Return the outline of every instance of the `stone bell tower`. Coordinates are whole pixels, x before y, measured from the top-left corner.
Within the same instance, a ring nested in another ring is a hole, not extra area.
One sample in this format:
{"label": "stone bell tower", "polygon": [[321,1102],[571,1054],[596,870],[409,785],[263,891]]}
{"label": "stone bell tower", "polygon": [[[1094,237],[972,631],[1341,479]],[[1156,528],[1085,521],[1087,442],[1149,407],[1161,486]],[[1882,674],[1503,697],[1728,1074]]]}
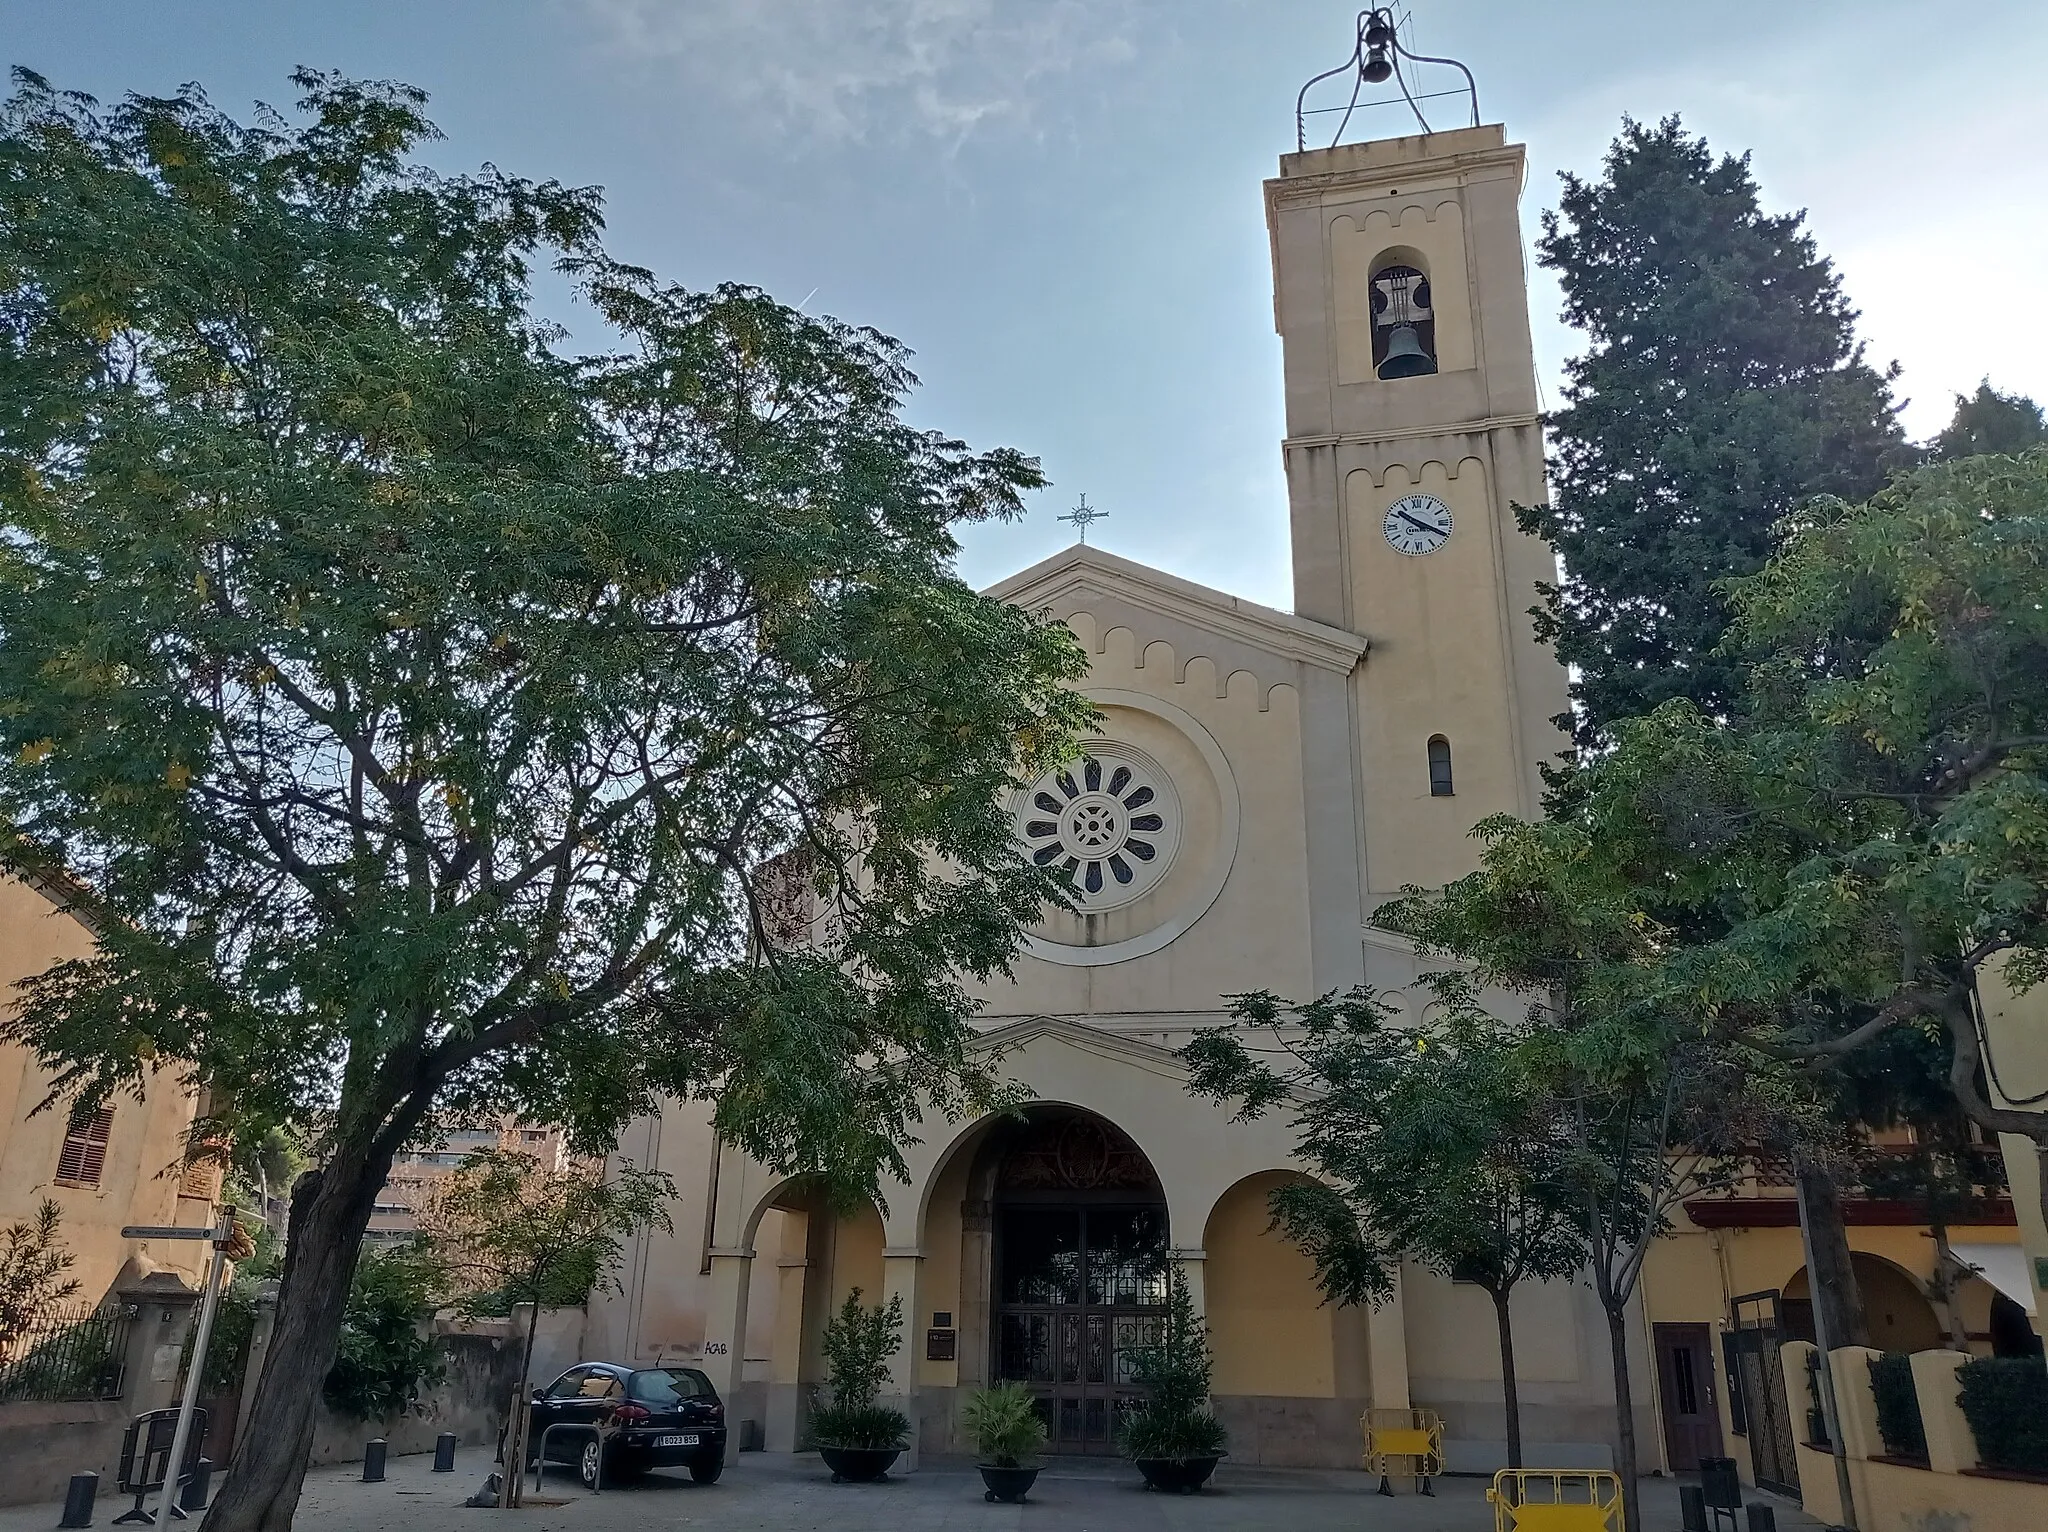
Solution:
{"label": "stone bell tower", "polygon": [[1363,913],[1406,884],[1438,885],[1472,869],[1471,825],[1494,813],[1539,814],[1542,766],[1568,743],[1552,721],[1567,709],[1565,671],[1535,637],[1529,612],[1557,568],[1549,546],[1517,531],[1513,505],[1541,503],[1546,489],[1518,210],[1525,153],[1491,125],[1288,154],[1264,188],[1275,276],[1275,315],[1284,350],[1286,436],[1296,607],[1301,614],[1366,636],[1372,647],[1352,677],[1350,697]]}

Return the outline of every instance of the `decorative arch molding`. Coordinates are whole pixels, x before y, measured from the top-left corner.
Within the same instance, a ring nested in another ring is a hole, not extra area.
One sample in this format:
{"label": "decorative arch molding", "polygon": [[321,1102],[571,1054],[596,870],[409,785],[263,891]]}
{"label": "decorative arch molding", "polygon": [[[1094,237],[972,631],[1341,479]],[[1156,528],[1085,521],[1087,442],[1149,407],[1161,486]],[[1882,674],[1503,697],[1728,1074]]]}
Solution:
{"label": "decorative arch molding", "polygon": [[1376,491],[1387,489],[1389,480],[1398,472],[1403,476],[1408,487],[1421,485],[1432,468],[1441,472],[1446,481],[1455,483],[1461,479],[1468,465],[1484,479],[1486,468],[1484,460],[1473,454],[1466,454],[1455,459],[1434,455],[1419,462],[1391,460],[1374,467],[1362,466],[1351,468],[1346,476],[1364,476]]}

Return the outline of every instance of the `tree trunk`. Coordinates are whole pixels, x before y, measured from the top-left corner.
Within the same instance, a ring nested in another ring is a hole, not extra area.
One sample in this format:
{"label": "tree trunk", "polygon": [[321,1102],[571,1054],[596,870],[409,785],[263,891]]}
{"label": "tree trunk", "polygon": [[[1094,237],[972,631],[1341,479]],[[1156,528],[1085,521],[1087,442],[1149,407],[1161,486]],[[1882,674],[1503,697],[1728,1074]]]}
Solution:
{"label": "tree trunk", "polygon": [[1506,1437],[1507,1465],[1511,1468],[1523,1467],[1521,1424],[1510,1307],[1511,1289],[1504,1287],[1491,1294],[1495,1306],[1501,1366]]}
{"label": "tree trunk", "polygon": [[290,1532],[308,1462],[321,1399],[321,1385],[333,1363],[349,1291],[376,1196],[389,1171],[389,1155],[371,1158],[359,1147],[342,1146],[327,1166],[304,1175],[293,1191],[286,1251],[273,1332],[249,1414],[253,1426],[202,1525],[201,1532]]}
{"label": "tree trunk", "polygon": [[1621,1482],[1623,1498],[1623,1526],[1630,1529],[1642,1528],[1638,1492],[1638,1461],[1632,1385],[1628,1357],[1625,1302],[1619,1307],[1603,1304],[1607,1320],[1613,1378],[1617,1431],[1617,1473]]}
{"label": "tree trunk", "polygon": [[1957,1284],[1946,1223],[1940,1217],[1929,1220],[1935,1251],[1935,1269],[1930,1285],[1946,1343],[1951,1350],[1968,1351],[1967,1335],[1956,1299]]}
{"label": "tree trunk", "polygon": [[532,1305],[522,1351],[518,1377],[513,1392],[503,1438],[513,1445],[505,1454],[505,1477],[501,1482],[500,1507],[517,1508],[523,1500],[523,1471],[526,1459],[529,1428],[529,1412],[526,1407],[531,1360],[535,1345],[540,1305],[536,1300]]}
{"label": "tree trunk", "polygon": [[1803,1210],[1810,1223],[1806,1231],[1811,1258],[1809,1290],[1816,1313],[1817,1335],[1826,1335],[1829,1348],[1870,1345],[1867,1320],[1856,1278],[1843,1214],[1840,1188],[1826,1166],[1803,1150],[1794,1149],[1792,1166],[1799,1183]]}

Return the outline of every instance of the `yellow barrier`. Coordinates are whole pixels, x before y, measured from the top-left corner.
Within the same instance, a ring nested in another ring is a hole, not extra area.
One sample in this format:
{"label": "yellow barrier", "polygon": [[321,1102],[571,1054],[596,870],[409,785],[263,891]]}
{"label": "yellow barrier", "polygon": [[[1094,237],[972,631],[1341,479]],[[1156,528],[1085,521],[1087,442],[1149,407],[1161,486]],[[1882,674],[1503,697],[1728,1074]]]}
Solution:
{"label": "yellow barrier", "polygon": [[1394,1473],[1417,1479],[1420,1494],[1434,1495],[1429,1480],[1443,1472],[1443,1425],[1436,1412],[1423,1409],[1380,1409],[1367,1411],[1360,1419],[1365,1442],[1364,1467],[1381,1475],[1380,1493],[1392,1496],[1391,1477]]}
{"label": "yellow barrier", "polygon": [[1615,1473],[1596,1470],[1505,1469],[1496,1473],[1487,1497],[1495,1509],[1495,1532],[1626,1532],[1620,1480]]}

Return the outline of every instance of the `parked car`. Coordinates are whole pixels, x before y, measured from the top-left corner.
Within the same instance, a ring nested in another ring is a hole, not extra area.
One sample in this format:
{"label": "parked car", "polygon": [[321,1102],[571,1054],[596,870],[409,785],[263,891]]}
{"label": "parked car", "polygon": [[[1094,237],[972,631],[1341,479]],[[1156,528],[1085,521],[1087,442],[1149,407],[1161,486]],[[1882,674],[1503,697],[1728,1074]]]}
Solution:
{"label": "parked car", "polygon": [[526,1464],[531,1469],[542,1451],[543,1434],[549,1426],[583,1426],[582,1430],[557,1430],[546,1442],[547,1461],[575,1465],[586,1487],[599,1484],[600,1428],[604,1428],[603,1481],[608,1483],[658,1467],[688,1466],[694,1482],[714,1483],[722,1473],[727,1439],[724,1406],[708,1376],[694,1368],[670,1366],[637,1369],[599,1361],[573,1366],[552,1384],[533,1392]]}

